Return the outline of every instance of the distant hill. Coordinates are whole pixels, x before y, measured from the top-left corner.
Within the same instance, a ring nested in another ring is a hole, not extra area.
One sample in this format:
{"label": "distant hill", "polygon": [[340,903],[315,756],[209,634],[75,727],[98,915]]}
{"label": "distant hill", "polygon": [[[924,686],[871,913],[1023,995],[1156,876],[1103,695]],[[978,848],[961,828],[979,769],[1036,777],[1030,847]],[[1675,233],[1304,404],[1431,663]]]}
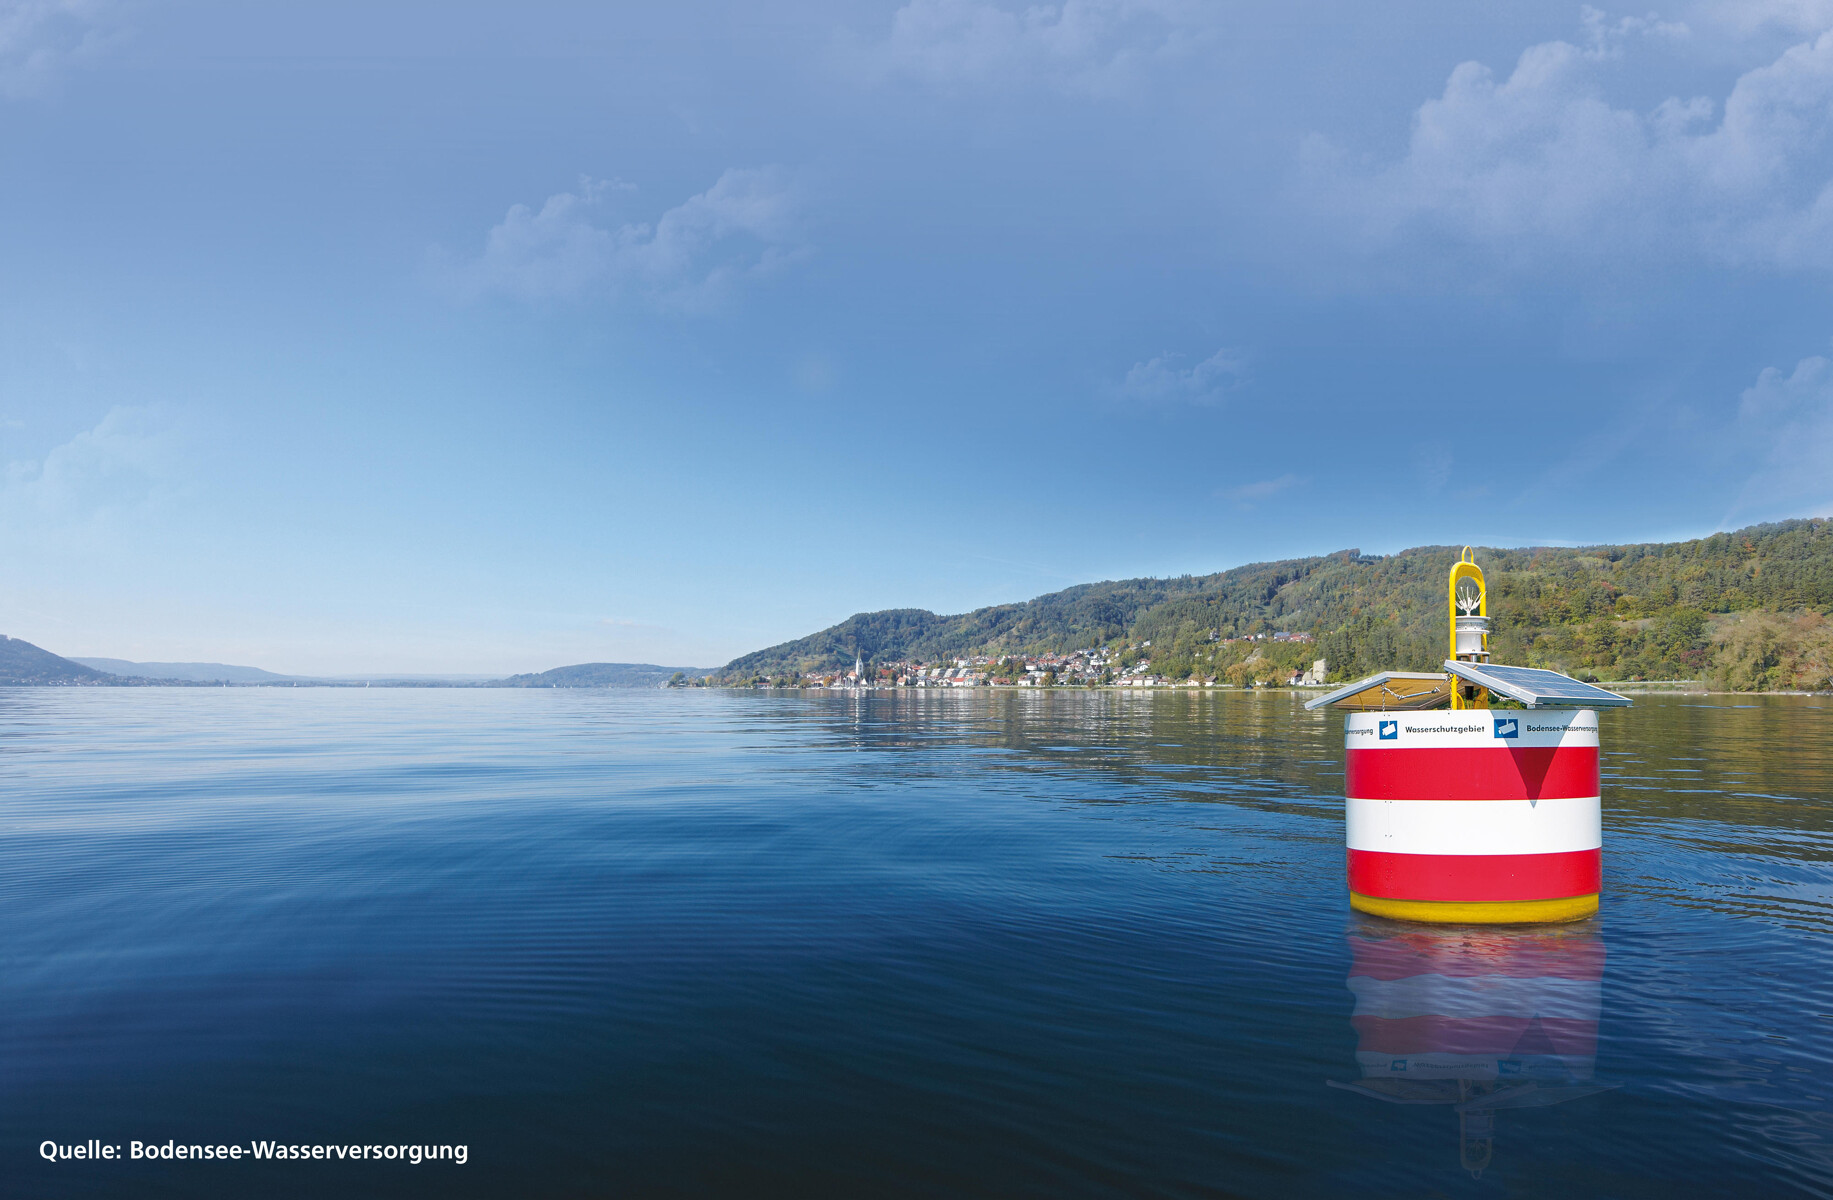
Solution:
{"label": "distant hill", "polygon": [[520,674],[482,685],[489,687],[564,688],[651,688],[663,686],[678,672],[691,679],[711,673],[708,668],[672,667],[648,664],[612,663],[588,663],[562,667],[535,674]]}
{"label": "distant hill", "polygon": [[251,667],[212,663],[137,662],[110,658],[88,657],[72,657],[69,661],[117,676],[204,683],[223,682],[244,684],[290,682],[296,678]]}
{"label": "distant hill", "polygon": [[122,682],[118,678],[87,665],[55,655],[28,642],[0,635],[0,685],[105,685]]}
{"label": "distant hill", "polygon": [[[910,608],[858,614],[826,630],[737,658],[717,673],[725,682],[793,681],[806,672],[845,671],[859,654],[870,664],[1066,651],[1103,645],[1170,678],[1221,677],[1250,658],[1287,669],[1325,656],[1332,680],[1353,679],[1380,669],[1434,669],[1445,656],[1446,575],[1459,549],[1440,545],[1373,557],[1351,549],[1323,556],[1254,564],[1210,575],[1088,583],[1032,599],[948,616]],[[1496,660],[1613,680],[1703,678],[1730,689],[1833,687],[1833,523],[1817,518],[1768,524],[1678,543],[1476,550],[1489,584]],[[1315,642],[1230,641],[1280,631],[1309,634]]]}
{"label": "distant hill", "polygon": [[438,687],[462,687],[495,683],[500,677],[488,674],[466,673],[394,673],[390,674],[343,674],[314,677],[313,682],[325,682],[341,684],[368,684],[376,686]]}

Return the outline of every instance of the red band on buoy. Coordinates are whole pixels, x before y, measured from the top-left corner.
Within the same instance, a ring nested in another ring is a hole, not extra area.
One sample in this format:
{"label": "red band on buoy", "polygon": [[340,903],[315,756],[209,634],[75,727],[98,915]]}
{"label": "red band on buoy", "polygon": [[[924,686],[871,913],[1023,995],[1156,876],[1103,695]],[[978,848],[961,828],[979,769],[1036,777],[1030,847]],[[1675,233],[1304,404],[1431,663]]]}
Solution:
{"label": "red band on buoy", "polygon": [[1426,855],[1350,849],[1348,853],[1348,878],[1350,891],[1374,898],[1423,901],[1494,902],[1552,899],[1595,894],[1601,890],[1601,851],[1597,849],[1529,855]]}
{"label": "red band on buoy", "polygon": [[1346,795],[1352,798],[1387,800],[1506,800],[1591,797],[1600,795],[1599,751],[1595,746],[1509,747],[1352,748],[1346,751]]}

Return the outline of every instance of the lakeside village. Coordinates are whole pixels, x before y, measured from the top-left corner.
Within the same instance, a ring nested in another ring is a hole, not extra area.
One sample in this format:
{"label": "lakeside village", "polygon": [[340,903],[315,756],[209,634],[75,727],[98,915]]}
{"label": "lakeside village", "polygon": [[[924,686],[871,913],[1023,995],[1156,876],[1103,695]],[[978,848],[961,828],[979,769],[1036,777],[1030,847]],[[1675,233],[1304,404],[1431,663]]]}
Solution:
{"label": "lakeside village", "polygon": [[[1197,671],[1178,679],[1155,673],[1150,640],[1137,643],[1031,656],[1016,654],[997,656],[981,655],[937,661],[899,661],[868,666],[857,656],[853,669],[839,673],[810,672],[787,686],[810,688],[910,687],[915,688],[1108,686],[1139,688],[1162,687],[1250,687],[1320,685],[1327,679],[1327,661],[1315,658],[1307,667],[1289,668],[1276,665],[1255,650],[1244,659],[1212,675]],[[1315,640],[1310,633],[1275,632],[1216,640],[1224,644],[1253,643],[1308,644]]]}

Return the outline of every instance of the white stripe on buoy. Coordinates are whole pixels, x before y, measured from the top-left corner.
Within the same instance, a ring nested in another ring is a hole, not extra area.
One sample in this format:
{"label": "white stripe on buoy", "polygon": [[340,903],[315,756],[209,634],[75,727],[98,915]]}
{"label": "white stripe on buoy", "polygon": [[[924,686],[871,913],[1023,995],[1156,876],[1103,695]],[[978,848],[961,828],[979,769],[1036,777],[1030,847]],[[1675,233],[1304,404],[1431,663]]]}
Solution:
{"label": "white stripe on buoy", "polygon": [[1601,808],[1599,796],[1576,798],[1545,798],[1537,800],[1385,800],[1349,798],[1346,803],[1348,849],[1411,854],[1450,855],[1544,854],[1601,848]]}

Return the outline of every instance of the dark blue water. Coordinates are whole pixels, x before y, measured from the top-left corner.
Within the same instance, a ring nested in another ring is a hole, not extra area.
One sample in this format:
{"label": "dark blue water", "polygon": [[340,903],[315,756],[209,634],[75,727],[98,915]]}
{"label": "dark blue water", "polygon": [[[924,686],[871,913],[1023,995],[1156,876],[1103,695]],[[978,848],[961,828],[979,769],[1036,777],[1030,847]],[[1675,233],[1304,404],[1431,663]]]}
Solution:
{"label": "dark blue water", "polygon": [[[1651,698],[1605,718],[1606,892],[1600,917],[1561,931],[1423,931],[1350,914],[1342,880],[1340,718],[1302,712],[1288,696],[1080,693],[908,696],[410,690],[0,690],[0,1190],[26,1196],[1724,1196],[1833,1194],[1833,715],[1826,698]],[[468,1162],[42,1162],[38,1143],[465,1145]]]}

